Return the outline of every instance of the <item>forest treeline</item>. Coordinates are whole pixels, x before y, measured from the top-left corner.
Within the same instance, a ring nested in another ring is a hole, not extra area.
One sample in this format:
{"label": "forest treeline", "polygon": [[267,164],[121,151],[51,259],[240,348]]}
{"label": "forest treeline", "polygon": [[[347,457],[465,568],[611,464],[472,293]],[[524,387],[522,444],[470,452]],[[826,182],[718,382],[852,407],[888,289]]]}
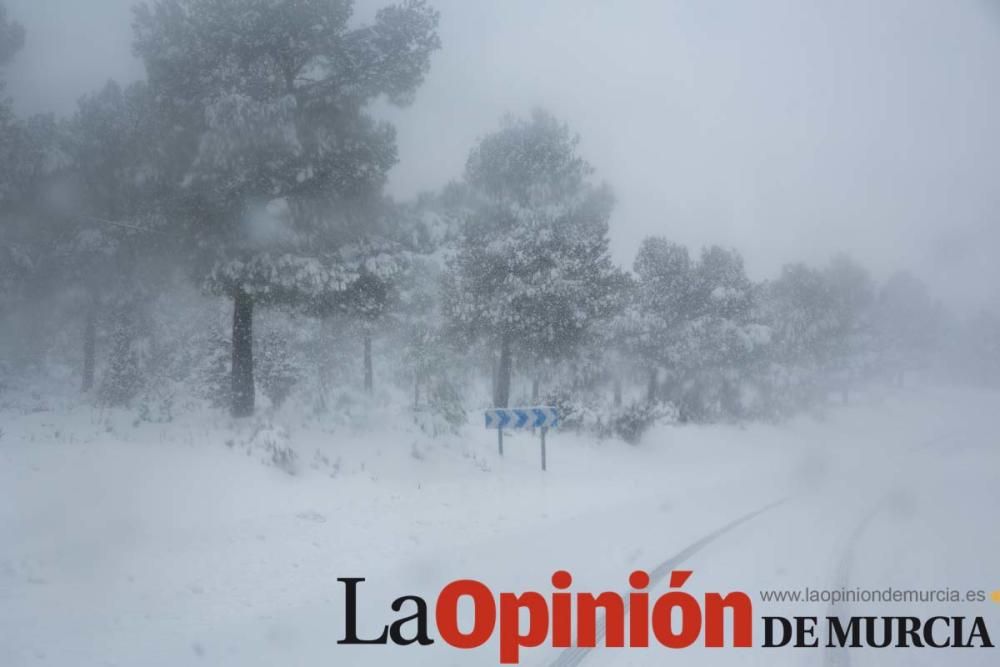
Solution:
{"label": "forest treeline", "polygon": [[[783,417],[876,380],[896,383],[942,358],[967,360],[960,371],[978,379],[996,378],[1000,326],[992,315],[960,323],[930,297],[923,282],[906,272],[876,282],[865,268],[843,254],[820,268],[794,263],[766,282],[750,280],[738,250],[714,245],[696,252],[669,240],[670,220],[663,219],[664,235],[644,239],[630,267],[613,263],[607,238],[616,198],[580,153],[578,137],[564,123],[542,110],[508,118],[471,148],[464,172],[440,191],[398,202],[384,194],[387,173],[398,160],[394,129],[371,111],[376,100],[403,107],[413,101],[439,46],[437,11],[421,0],[384,7],[368,25],[352,21],[351,2],[324,0],[155,0],[138,4],[134,14],[134,52],[145,63],[146,79],[124,86],[113,82],[81,99],[71,117],[18,117],[4,93],[0,117],[0,392],[58,365],[90,401],[150,411],[153,400],[177,407],[176,395],[201,397],[241,418],[266,405],[297,401],[321,411],[338,410],[337,391],[373,392],[383,383],[453,426],[475,405],[531,402],[559,404],[570,423],[632,438],[659,416],[702,422]],[[16,57],[26,33],[0,5],[0,68]],[[230,319],[223,331],[206,297],[228,304]]]}

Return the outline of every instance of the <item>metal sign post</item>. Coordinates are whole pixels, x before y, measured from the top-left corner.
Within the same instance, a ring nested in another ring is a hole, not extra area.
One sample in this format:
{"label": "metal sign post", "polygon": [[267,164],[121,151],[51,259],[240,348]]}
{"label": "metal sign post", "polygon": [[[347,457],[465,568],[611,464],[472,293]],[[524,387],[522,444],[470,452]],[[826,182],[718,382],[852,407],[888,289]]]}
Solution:
{"label": "metal sign post", "polygon": [[546,433],[548,429],[547,427],[542,427],[540,432],[541,442],[541,465],[542,471],[546,471]]}
{"label": "metal sign post", "polygon": [[547,468],[546,453],[546,434],[549,429],[557,427],[560,421],[557,408],[548,406],[536,406],[517,408],[495,408],[484,411],[486,428],[496,428],[498,432],[498,449],[500,456],[503,456],[503,432],[504,428],[517,429],[540,429],[541,445],[541,464],[543,472]]}

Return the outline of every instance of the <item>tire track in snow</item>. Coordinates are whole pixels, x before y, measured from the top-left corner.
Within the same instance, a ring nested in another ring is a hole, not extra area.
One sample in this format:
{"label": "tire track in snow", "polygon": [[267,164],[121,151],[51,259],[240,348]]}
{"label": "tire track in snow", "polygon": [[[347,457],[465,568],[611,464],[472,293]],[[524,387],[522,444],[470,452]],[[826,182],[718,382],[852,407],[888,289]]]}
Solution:
{"label": "tire track in snow", "polygon": [[[664,578],[677,566],[711,543],[737,527],[753,519],[766,512],[787,502],[788,498],[783,498],[741,516],[699,539],[664,561],[649,571],[650,587]],[[554,661],[550,663],[550,667],[574,667],[583,661],[594,647],[571,647],[562,651]],[[606,634],[605,618],[601,618],[597,624],[596,633],[596,644],[600,645]],[[628,595],[624,594],[626,616],[628,612]]]}
{"label": "tire track in snow", "polygon": [[[861,518],[848,539],[834,576],[833,590],[847,589],[849,585],[850,575],[854,562],[854,553],[861,537],[873,519],[884,507],[891,497],[889,493],[877,501]],[[850,647],[833,647],[827,646],[824,651],[823,663],[824,667],[851,667]],[[940,454],[939,446],[950,439],[949,434],[941,434],[926,439],[908,448],[906,452],[910,454],[930,451]],[[843,605],[839,606],[831,603],[827,608],[827,616],[844,620],[850,615],[845,613]]]}
{"label": "tire track in snow", "polygon": [[[772,509],[788,502],[792,498],[786,497],[737,518],[696,541],[650,570],[650,587],[661,580],[672,570],[709,544],[735,528]],[[861,536],[872,520],[890,499],[886,496],[877,501],[862,517],[849,537],[835,574],[835,581],[842,588],[846,588],[854,558],[854,551]],[[596,626],[596,647],[571,647],[563,650],[553,662],[549,663],[549,667],[574,667],[581,664],[593,648],[598,648],[607,631],[603,617]],[[824,650],[823,667],[850,667],[848,648]],[[928,438],[908,448],[907,452],[933,451],[950,437],[947,433]],[[838,615],[832,604],[829,608],[829,615]],[[626,603],[625,610],[628,614],[628,597],[626,593],[623,597]]]}
{"label": "tire track in snow", "polygon": [[[881,497],[867,512],[863,514],[848,539],[834,575],[834,590],[849,588],[850,576],[854,561],[854,554],[861,537],[871,522],[893,497],[891,492]],[[943,433],[928,438],[906,449],[907,454],[930,452],[940,455],[947,453],[940,451],[940,445],[956,440],[955,433]],[[827,646],[824,651],[823,663],[824,667],[851,667],[850,647],[833,647]],[[827,608],[827,616],[844,620],[850,615],[845,613],[844,606],[831,603]]]}
{"label": "tire track in snow", "polygon": [[[849,583],[850,575],[854,560],[854,554],[861,537],[874,517],[878,514],[888,500],[888,495],[876,502],[862,517],[851,534],[845,547],[834,576],[833,590],[847,589]],[[851,663],[849,646],[833,647],[828,646],[824,651],[823,662],[824,667],[849,667]],[[830,603],[827,608],[827,617],[835,617],[844,620],[845,616],[843,607]]]}

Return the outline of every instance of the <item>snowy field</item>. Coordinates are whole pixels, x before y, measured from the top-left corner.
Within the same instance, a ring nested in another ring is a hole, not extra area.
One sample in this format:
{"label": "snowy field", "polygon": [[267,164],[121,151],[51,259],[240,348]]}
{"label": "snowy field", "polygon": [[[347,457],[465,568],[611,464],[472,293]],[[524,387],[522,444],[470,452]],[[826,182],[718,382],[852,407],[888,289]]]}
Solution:
{"label": "snowy field", "polygon": [[[688,592],[744,590],[754,598],[754,614],[827,615],[823,605],[762,603],[758,589],[869,587],[998,589],[997,532],[1000,395],[948,389],[909,389],[827,409],[782,425],[656,427],[636,446],[555,432],[549,439],[549,472],[539,471],[537,439],[528,434],[507,436],[505,459],[497,457],[495,434],[469,424],[460,438],[420,439],[399,415],[374,414],[375,431],[362,435],[316,423],[291,433],[274,426],[263,435],[212,412],[165,424],[133,423],[131,415],[79,407],[71,409],[27,402],[0,414],[0,489],[0,665],[497,665],[497,643],[468,652],[442,646],[399,648],[337,646],[343,631],[343,589],[336,577],[366,577],[359,605],[359,631],[369,635],[394,618],[388,604],[402,594],[420,594],[432,603],[442,585],[457,578],[478,578],[496,591],[552,590],[547,578],[558,568],[572,571],[575,591],[626,590],[629,571],[653,567],[724,524],[776,501],[785,501],[725,533],[685,560],[694,573]],[[583,664],[808,664],[845,664],[842,657],[795,649],[673,653],[652,650],[593,650]],[[849,657],[852,665],[939,665],[939,652],[858,650]],[[283,438],[300,454],[292,473],[263,462],[267,438]],[[948,664],[996,665],[996,650],[948,651]],[[940,610],[985,616],[989,626],[1000,628],[1000,605],[988,602]],[[545,647],[522,651],[522,664],[550,664],[560,651]],[[896,615],[938,612],[902,604]]]}

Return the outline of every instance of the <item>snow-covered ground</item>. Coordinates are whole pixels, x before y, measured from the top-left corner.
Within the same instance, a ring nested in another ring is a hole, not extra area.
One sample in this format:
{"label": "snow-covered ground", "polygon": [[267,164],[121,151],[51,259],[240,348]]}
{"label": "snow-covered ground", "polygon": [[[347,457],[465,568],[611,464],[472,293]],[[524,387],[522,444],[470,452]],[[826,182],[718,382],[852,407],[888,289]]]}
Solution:
{"label": "snow-covered ground", "polygon": [[[537,439],[526,433],[506,437],[506,458],[497,457],[495,436],[474,419],[461,435],[427,439],[398,414],[375,417],[363,428],[325,427],[320,419],[292,430],[233,423],[217,413],[191,415],[160,425],[86,407],[21,406],[0,412],[0,665],[495,665],[499,655],[495,640],[480,649],[461,651],[442,645],[404,648],[336,645],[344,630],[343,588],[337,577],[363,577],[358,630],[368,635],[396,617],[388,607],[395,597],[417,593],[432,603],[443,584],[459,578],[480,579],[496,591],[552,590],[548,579],[556,568],[572,571],[575,591],[625,590],[632,569],[653,568],[719,527],[778,500],[784,502],[733,528],[691,555],[683,565],[695,571],[686,592],[744,590],[754,598],[754,614],[829,615],[826,604],[764,604],[758,590],[836,587],[1000,589],[1000,534],[997,530],[1000,394],[924,388],[878,394],[779,425],[655,427],[637,447],[557,432],[549,436],[549,471],[539,471]],[[841,664],[821,650],[771,649],[669,652],[658,650],[594,650],[582,664]],[[851,665],[1000,665],[997,649],[879,651],[861,648],[850,655]],[[1000,642],[1000,604],[898,606],[895,615],[952,613],[983,616]],[[261,462],[269,442],[289,444],[299,453],[293,474]],[[522,664],[547,665],[560,654],[555,648],[523,650]]]}

